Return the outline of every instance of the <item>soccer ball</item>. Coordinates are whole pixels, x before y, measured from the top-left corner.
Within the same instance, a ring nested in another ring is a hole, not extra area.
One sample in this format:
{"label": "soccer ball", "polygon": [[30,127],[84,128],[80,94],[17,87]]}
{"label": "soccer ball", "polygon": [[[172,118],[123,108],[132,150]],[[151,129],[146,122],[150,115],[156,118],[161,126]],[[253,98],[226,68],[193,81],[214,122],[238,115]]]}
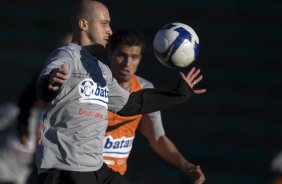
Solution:
{"label": "soccer ball", "polygon": [[156,34],[153,41],[154,53],[157,59],[163,64],[168,67],[172,68],[185,67],[191,64],[196,58],[199,53],[200,48],[199,39],[195,31],[189,26],[185,24],[181,23],[170,23],[161,28]]}

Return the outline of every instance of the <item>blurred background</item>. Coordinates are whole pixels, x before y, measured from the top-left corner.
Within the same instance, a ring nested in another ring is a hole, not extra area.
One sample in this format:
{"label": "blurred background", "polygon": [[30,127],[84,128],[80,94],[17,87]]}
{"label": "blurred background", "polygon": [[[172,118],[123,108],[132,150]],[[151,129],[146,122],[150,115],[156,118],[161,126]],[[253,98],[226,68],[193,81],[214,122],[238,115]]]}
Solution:
{"label": "blurred background", "polygon": [[[206,176],[206,184],[263,184],[272,183],[272,173],[270,167],[271,160],[282,148],[282,61],[281,57],[282,49],[282,1],[276,0],[217,0],[213,1],[201,0],[196,1],[188,0],[144,0],[140,1],[120,0],[106,0],[111,15],[113,31],[123,28],[131,28],[138,29],[146,35],[147,43],[147,50],[137,74],[150,80],[158,87],[175,88],[178,71],[167,68],[160,64],[153,55],[152,43],[154,35],[161,26],[173,22],[180,22],[190,25],[197,33],[200,39],[201,49],[199,56],[193,65],[201,68],[204,75],[203,86],[207,88],[207,94],[193,97],[190,101],[176,108],[162,112],[166,132],[186,158],[196,164],[200,164]],[[2,0],[0,4],[1,27],[0,32],[0,82],[1,88],[0,103],[17,100],[21,91],[42,66],[48,54],[55,48],[58,41],[64,34],[71,31],[69,20],[70,7],[74,0],[47,1],[23,0]],[[144,138],[138,134],[129,161],[127,177],[132,183],[157,184],[183,184],[192,182],[181,171],[165,162],[152,151]],[[105,55],[101,53],[101,59],[107,63]],[[190,67],[181,70],[186,73]]]}

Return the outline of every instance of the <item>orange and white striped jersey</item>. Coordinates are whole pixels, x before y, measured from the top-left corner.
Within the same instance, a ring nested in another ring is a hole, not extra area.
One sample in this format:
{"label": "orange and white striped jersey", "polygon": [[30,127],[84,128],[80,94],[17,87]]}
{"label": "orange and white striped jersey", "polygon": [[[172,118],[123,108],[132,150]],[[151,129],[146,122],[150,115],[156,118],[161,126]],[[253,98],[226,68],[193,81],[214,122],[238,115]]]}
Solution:
{"label": "orange and white striped jersey", "polygon": [[[108,125],[105,136],[104,141],[104,152],[103,150],[104,161],[109,167],[123,175],[126,171],[127,167],[127,158],[128,158],[133,145],[133,141],[135,137],[135,133],[141,121],[140,127],[142,134],[147,138],[153,138],[157,139],[164,134],[164,130],[162,124],[160,112],[158,112],[142,115],[128,116],[124,117],[108,111]],[[137,91],[143,88],[153,88],[153,85],[148,81],[138,76],[132,76],[131,82],[130,93]]]}

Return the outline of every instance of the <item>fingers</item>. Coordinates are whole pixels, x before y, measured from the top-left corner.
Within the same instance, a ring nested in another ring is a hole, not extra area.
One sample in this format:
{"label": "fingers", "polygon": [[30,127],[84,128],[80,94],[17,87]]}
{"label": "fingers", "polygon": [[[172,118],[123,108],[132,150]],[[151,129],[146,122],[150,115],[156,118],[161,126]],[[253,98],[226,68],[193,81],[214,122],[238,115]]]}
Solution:
{"label": "fingers", "polygon": [[184,74],[181,72],[180,71],[180,76],[183,80],[187,80],[184,78],[186,78]]}
{"label": "fingers", "polygon": [[203,184],[205,180],[206,179],[199,179],[195,181],[194,184]]}
{"label": "fingers", "polygon": [[196,69],[194,66],[188,73],[186,77],[185,77],[188,82],[192,84],[195,82],[195,83],[200,81],[201,79],[202,77],[203,79],[202,75],[199,75],[201,71],[199,70],[201,69]]}
{"label": "fingers", "polygon": [[59,69],[60,72],[65,75],[68,75],[68,69],[66,64],[65,64],[61,65],[61,67]]}
{"label": "fingers", "polygon": [[197,178],[194,183],[195,184],[203,184],[205,181],[206,180],[204,175],[202,171],[201,170],[199,165],[197,165],[196,168]]}
{"label": "fingers", "polygon": [[196,89],[198,90],[193,90],[195,94],[202,94],[206,92],[206,89]]}
{"label": "fingers", "polygon": [[54,91],[55,91],[59,90],[61,85],[65,83],[65,82],[68,78],[68,69],[66,64],[61,65],[59,68],[56,69],[53,69],[51,73],[50,74],[48,89]]}
{"label": "fingers", "polygon": [[56,83],[63,84],[67,79],[67,75],[66,75],[62,73],[58,70],[58,72],[55,72],[52,79],[52,83],[50,84],[54,83]]}
{"label": "fingers", "polygon": [[192,172],[193,172],[194,178],[194,184],[203,184],[205,181],[205,177],[202,171],[201,170],[199,165],[195,166]]}
{"label": "fingers", "polygon": [[188,72],[187,77],[187,79],[190,79],[193,74],[194,73],[196,68],[194,67]]}
{"label": "fingers", "polygon": [[195,76],[195,78],[193,80],[193,85],[195,85],[199,83],[203,78],[203,75],[198,75],[200,76]]}
{"label": "fingers", "polygon": [[190,79],[191,77],[191,80],[195,81],[195,79],[199,76],[200,72],[200,69],[197,69],[197,71],[194,67],[194,72],[192,73]]}
{"label": "fingers", "polygon": [[201,70],[199,69],[197,69],[195,67],[191,68],[191,69],[186,76],[182,73],[180,73],[182,79],[184,79],[193,90],[195,94],[201,94],[206,92],[206,89],[194,89],[195,85],[196,85],[202,81],[203,77],[202,73],[201,75]]}
{"label": "fingers", "polygon": [[202,171],[199,165],[194,165],[190,163],[191,164],[185,165],[187,166],[183,169],[185,173],[189,176],[193,178],[194,182],[192,183],[197,184],[203,184],[205,181],[205,176]]}
{"label": "fingers", "polygon": [[58,86],[54,86],[54,83],[53,85],[49,84],[48,87],[49,90],[53,91],[57,91],[61,88]]}

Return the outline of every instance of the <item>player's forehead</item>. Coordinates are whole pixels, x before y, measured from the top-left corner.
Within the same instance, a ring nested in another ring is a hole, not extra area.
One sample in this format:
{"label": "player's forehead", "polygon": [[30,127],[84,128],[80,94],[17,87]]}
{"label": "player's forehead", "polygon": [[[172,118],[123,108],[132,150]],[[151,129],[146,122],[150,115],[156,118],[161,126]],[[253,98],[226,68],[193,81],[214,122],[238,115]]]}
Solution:
{"label": "player's forehead", "polygon": [[116,48],[120,51],[129,52],[141,53],[141,46],[139,45],[133,45],[121,44]]}

